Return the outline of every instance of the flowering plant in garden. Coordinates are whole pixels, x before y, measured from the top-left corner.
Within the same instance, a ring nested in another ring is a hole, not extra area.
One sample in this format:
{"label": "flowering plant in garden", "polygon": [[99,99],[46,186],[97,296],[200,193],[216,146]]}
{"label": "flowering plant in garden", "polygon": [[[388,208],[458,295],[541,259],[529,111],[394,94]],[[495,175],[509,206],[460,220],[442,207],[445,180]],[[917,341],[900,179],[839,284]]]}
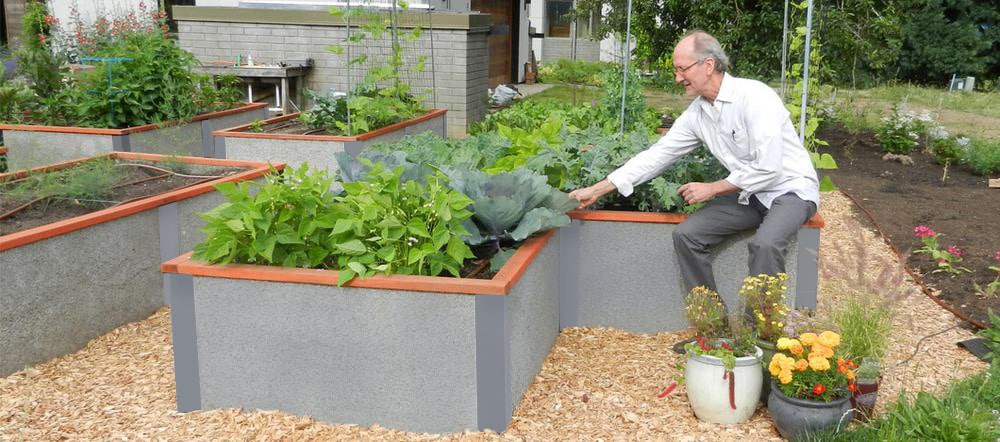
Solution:
{"label": "flowering plant in garden", "polygon": [[159,33],[168,38],[167,13],[154,7],[148,7],[145,2],[139,2],[137,10],[107,12],[99,9],[95,14],[97,18],[92,23],[82,17],[79,10],[75,4],[70,7],[69,22],[67,27],[61,29],[55,40],[56,49],[65,52],[72,60],[78,60],[82,57],[92,56],[108,46],[123,39],[129,35],[138,33],[145,34]]}
{"label": "flowering plant in garden", "polygon": [[929,114],[925,117],[908,110],[905,102],[892,107],[892,112],[887,116],[883,117],[881,123],[876,130],[876,136],[884,152],[896,154],[909,154],[917,146],[920,133],[924,131],[925,120],[929,119]]}
{"label": "flowering plant in garden", "polygon": [[685,311],[688,320],[696,329],[697,335],[695,341],[685,345],[686,354],[692,354],[712,356],[722,359],[724,367],[728,371],[733,370],[737,357],[751,356],[756,352],[752,330],[735,315],[727,318],[724,305],[717,292],[702,286],[694,288],[685,299],[686,306]]}
{"label": "flowering plant in garden", "polygon": [[786,396],[828,402],[834,399],[845,397],[856,389],[854,382],[856,364],[853,360],[844,358],[836,349],[841,344],[841,336],[831,331],[824,331],[820,334],[804,333],[797,338],[781,337],[777,342],[777,351],[769,363],[768,369],[773,378],[778,379],[778,387]]}
{"label": "flowering plant in garden", "polygon": [[914,228],[914,235],[922,241],[923,247],[915,250],[914,253],[922,253],[930,255],[933,259],[937,261],[937,269],[932,272],[945,272],[955,275],[965,272],[971,272],[971,270],[960,265],[966,252],[956,246],[949,246],[946,250],[942,250],[938,240],[940,234],[925,225],[919,225]]}
{"label": "flowering plant in garden", "polygon": [[786,301],[787,284],[788,276],[784,272],[773,276],[764,274],[745,278],[739,290],[739,295],[745,306],[751,311],[758,338],[765,341],[774,342],[781,336],[785,325],[786,317],[790,309]]}
{"label": "flowering plant in garden", "polygon": [[978,283],[973,282],[976,294],[982,298],[992,298],[1000,294],[1000,249],[994,253],[992,258],[995,262],[995,265],[989,266],[988,269],[994,271],[997,275],[993,281],[987,284],[985,288],[978,285]]}

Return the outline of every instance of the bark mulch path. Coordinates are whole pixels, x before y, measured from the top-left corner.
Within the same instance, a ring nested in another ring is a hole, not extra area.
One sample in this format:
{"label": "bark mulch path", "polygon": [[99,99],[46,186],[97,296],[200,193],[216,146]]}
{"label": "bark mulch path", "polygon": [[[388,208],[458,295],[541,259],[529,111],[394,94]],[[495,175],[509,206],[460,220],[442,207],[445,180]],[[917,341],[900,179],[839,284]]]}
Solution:
{"label": "bark mulch path", "polygon": [[[85,349],[0,379],[0,439],[27,440],[83,439],[260,440],[567,440],[780,440],[763,407],[746,423],[732,427],[702,423],[689,410],[683,385],[662,400],[656,396],[682,373],[682,358],[670,351],[671,344],[691,332],[636,335],[612,329],[578,328],[563,330],[517,409],[511,424],[502,436],[492,432],[467,432],[441,435],[409,433],[375,426],[336,425],[274,411],[227,409],[180,414],[176,412],[168,308],[162,308],[149,319],[123,326],[89,343]],[[951,381],[985,369],[986,365],[954,345],[972,335],[949,313],[908,284],[909,294],[897,302],[899,312],[886,362],[880,408],[901,392],[942,391]],[[887,262],[898,267],[895,257],[873,231],[858,226],[849,200],[839,193],[825,194],[821,211],[828,224],[822,235],[824,254],[841,243],[863,236],[874,263]],[[835,284],[823,279],[820,290],[820,312],[843,297]]]}

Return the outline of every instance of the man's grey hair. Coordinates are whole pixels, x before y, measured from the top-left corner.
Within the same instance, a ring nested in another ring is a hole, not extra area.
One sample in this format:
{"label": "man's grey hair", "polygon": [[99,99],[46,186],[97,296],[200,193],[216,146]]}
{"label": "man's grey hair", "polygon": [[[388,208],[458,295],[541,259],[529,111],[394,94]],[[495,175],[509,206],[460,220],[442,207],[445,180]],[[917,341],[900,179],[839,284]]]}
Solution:
{"label": "man's grey hair", "polygon": [[688,32],[680,39],[682,40],[688,37],[692,37],[694,45],[694,56],[696,60],[704,60],[710,58],[715,59],[714,68],[715,72],[726,73],[730,65],[729,59],[725,52],[716,38],[701,30],[696,29]]}

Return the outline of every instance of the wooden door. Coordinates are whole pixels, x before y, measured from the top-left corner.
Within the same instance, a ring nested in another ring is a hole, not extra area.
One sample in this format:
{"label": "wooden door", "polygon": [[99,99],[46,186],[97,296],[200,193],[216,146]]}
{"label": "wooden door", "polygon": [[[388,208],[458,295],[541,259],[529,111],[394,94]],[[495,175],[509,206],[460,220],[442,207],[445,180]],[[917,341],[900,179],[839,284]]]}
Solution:
{"label": "wooden door", "polygon": [[488,13],[492,16],[493,22],[488,40],[489,66],[489,87],[493,88],[500,84],[508,84],[513,83],[511,78],[513,50],[513,38],[516,31],[513,27],[514,19],[514,14],[518,12],[513,5],[520,0],[471,0],[471,10],[477,10],[483,13]]}

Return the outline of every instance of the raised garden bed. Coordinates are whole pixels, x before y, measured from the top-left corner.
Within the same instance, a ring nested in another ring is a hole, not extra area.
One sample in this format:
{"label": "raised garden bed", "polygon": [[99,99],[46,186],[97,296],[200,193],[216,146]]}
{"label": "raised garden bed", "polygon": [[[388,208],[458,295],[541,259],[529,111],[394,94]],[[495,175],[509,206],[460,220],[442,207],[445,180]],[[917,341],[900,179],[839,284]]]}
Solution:
{"label": "raised garden bed", "polygon": [[[338,170],[334,154],[338,152],[347,152],[355,156],[368,146],[397,140],[408,134],[415,134],[431,131],[443,137],[447,135],[446,109],[432,109],[423,115],[356,136],[341,136],[310,132],[308,127],[298,122],[299,112],[265,120],[259,124],[247,124],[213,132],[215,139],[215,151],[218,158],[245,160],[283,162],[294,168],[307,162],[312,169]],[[259,133],[253,127],[259,127]]]}
{"label": "raised garden bed", "polygon": [[[603,210],[570,212],[573,225],[562,229],[560,275],[560,328],[577,326],[592,327],[612,327],[635,333],[654,333],[680,330],[689,326],[684,314],[684,292],[673,246],[672,233],[675,226],[686,219],[687,215]],[[823,225],[823,219],[818,214],[801,228],[789,248],[785,269],[789,276],[789,291],[796,307],[816,308],[817,262],[820,229]],[[747,276],[748,242],[754,232],[750,231],[717,245],[714,256],[714,271],[719,292],[729,306],[738,305],[737,294],[743,279]]]}
{"label": "raised garden bed", "polygon": [[[138,197],[122,188],[124,203],[32,227],[0,236],[0,266],[3,270],[3,288],[0,300],[0,376],[5,376],[26,366],[77,350],[89,340],[125,323],[144,319],[164,303],[163,293],[165,281],[157,267],[159,263],[190,249],[204,238],[199,230],[203,222],[195,215],[217,205],[224,199],[212,188],[216,183],[254,179],[268,172],[267,164],[131,153],[113,153],[102,156],[119,162],[140,163],[161,163],[161,169],[182,161],[188,174],[209,175],[225,170],[242,169],[216,179],[179,183],[181,187],[151,196]],[[29,171],[35,173],[69,168],[84,160],[76,160]],[[0,174],[0,183],[26,178],[29,172]],[[134,184],[140,187],[152,186],[154,179]],[[67,208],[79,205],[69,200]],[[15,224],[20,220],[10,217]]]}
{"label": "raised garden bed", "polygon": [[370,425],[375,424],[414,431],[449,432],[470,428],[503,431],[510,421],[512,412],[541,366],[559,331],[559,234],[553,230],[526,241],[492,279],[392,275],[353,280],[337,288],[338,271],[233,264],[211,265],[195,261],[187,254],[162,264],[171,286],[171,308],[178,411],[218,408],[277,409],[290,413],[307,414],[326,421]]}
{"label": "raised garden bed", "polygon": [[119,129],[108,129],[62,126],[24,125],[0,124],[6,146],[9,170],[26,169],[111,152],[136,152],[217,158],[212,133],[215,129],[246,123],[266,116],[266,103],[251,103],[236,108],[197,115],[189,121],[156,123]]}

